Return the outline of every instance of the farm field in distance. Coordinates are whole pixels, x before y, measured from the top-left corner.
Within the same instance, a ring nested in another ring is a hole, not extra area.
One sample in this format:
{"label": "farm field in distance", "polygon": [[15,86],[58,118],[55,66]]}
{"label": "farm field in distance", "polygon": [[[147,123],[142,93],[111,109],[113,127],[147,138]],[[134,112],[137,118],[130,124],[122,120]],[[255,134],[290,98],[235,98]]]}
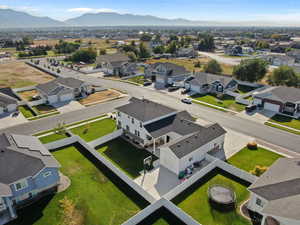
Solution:
{"label": "farm field in distance", "polygon": [[54,79],[52,76],[38,70],[30,66],[25,64],[24,62],[17,61],[13,61],[8,63],[0,64],[0,88],[9,87],[13,88],[17,88],[34,85],[47,82]]}

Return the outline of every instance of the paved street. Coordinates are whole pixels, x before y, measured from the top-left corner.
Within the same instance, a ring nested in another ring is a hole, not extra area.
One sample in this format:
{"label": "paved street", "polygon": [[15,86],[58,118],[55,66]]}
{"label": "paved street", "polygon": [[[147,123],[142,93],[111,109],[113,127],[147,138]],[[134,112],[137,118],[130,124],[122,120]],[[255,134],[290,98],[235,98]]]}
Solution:
{"label": "paved street", "polygon": [[[298,135],[291,134],[271,127],[266,126],[260,123],[219,111],[196,104],[188,105],[181,103],[177,97],[168,95],[166,93],[137,86],[126,83],[92,77],[85,75],[77,75],[77,77],[85,80],[91,82],[96,85],[101,85],[105,87],[117,89],[128,92],[129,95],[141,98],[144,97],[180,110],[187,110],[192,114],[205,120],[218,123],[225,127],[237,132],[266,141],[290,150],[300,153],[300,139]],[[85,119],[96,116],[102,113],[110,112],[115,108],[125,103],[129,99],[127,98],[122,99],[89,107],[85,109],[75,111],[55,116],[8,128],[7,131],[11,131],[19,133],[30,134],[38,132],[47,129],[53,128],[60,121],[64,121],[67,123]]]}

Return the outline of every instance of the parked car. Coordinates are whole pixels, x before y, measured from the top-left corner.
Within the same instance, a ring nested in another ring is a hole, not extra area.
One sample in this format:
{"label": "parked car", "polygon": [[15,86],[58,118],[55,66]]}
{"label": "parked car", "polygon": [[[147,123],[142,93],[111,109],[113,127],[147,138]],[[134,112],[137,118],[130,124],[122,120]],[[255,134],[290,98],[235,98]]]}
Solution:
{"label": "parked car", "polygon": [[150,86],[152,83],[153,82],[147,81],[143,83],[143,86]]}
{"label": "parked car", "polygon": [[180,87],[176,86],[171,86],[173,87],[169,87],[168,90],[170,92],[178,90]]}
{"label": "parked car", "polygon": [[186,94],[191,90],[187,89],[185,89],[181,91],[181,94]]}
{"label": "parked car", "polygon": [[246,106],[245,110],[247,110],[245,111],[249,113],[257,109],[257,105],[251,104],[253,105],[250,105]]}
{"label": "parked car", "polygon": [[182,99],[181,101],[186,104],[192,104],[192,100],[188,98],[184,98],[186,99]]}

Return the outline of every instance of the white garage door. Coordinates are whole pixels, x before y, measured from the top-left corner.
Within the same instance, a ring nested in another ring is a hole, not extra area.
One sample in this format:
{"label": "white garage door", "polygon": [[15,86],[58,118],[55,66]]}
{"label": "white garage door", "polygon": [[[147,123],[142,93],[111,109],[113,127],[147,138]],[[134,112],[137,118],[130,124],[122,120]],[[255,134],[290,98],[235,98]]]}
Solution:
{"label": "white garage door", "polygon": [[73,99],[73,94],[72,93],[70,94],[61,95],[60,97],[60,101],[68,101]]}
{"label": "white garage door", "polygon": [[280,105],[269,103],[265,102],[267,103],[264,103],[264,109],[276,112],[279,112],[280,106]]}
{"label": "white garage door", "polygon": [[191,91],[193,91],[199,93],[200,91],[200,87],[196,85],[191,85],[191,89],[190,87]]}

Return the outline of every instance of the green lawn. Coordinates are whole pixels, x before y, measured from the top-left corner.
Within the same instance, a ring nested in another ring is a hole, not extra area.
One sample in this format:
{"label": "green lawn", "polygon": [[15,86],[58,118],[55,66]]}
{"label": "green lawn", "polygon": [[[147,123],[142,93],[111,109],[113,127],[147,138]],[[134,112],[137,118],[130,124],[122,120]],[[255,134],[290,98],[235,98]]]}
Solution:
{"label": "green lawn", "polygon": [[56,141],[69,137],[65,134],[59,134],[55,133],[50,135],[49,135],[39,138],[40,141],[44,144],[45,144]]}
{"label": "green lawn", "polygon": [[[100,165],[97,166],[85,157],[77,150],[82,147],[73,145],[53,152],[55,158],[60,162],[61,166],[60,171],[71,179],[71,185],[66,191],[57,194],[52,198],[47,198],[44,202],[40,201],[36,204],[24,209],[23,212],[19,212],[19,218],[9,225],[29,225],[33,224],[38,225],[67,225],[71,224],[86,225],[116,225],[121,224],[133,216],[148,204],[138,196],[138,194],[132,192],[128,187],[121,184],[119,180],[106,170],[101,169]],[[67,213],[58,201],[65,198],[72,201],[72,205],[74,209],[73,213]]]}
{"label": "green lawn", "polygon": [[292,128],[297,129],[300,131],[300,120],[298,119],[294,119],[286,116],[280,115],[279,116],[278,114],[274,116],[268,121],[272,122],[277,123],[281,125],[287,126]]}
{"label": "green lawn", "polygon": [[[247,189],[247,185],[241,181],[224,174],[217,170],[214,170],[208,174],[202,179],[193,185],[174,199],[173,201],[177,206],[183,210],[201,224],[208,225],[252,225],[249,221],[240,215],[239,211],[239,205],[249,198],[249,193]],[[221,212],[211,207],[208,197],[207,192],[209,187],[214,184],[224,184],[231,187],[235,191],[237,200],[237,205],[236,210],[229,212]]]}
{"label": "green lawn", "polygon": [[135,83],[142,84],[143,85],[144,84],[144,80],[145,80],[144,76],[138,76],[130,78],[127,80]]}
{"label": "green lawn", "polygon": [[[139,149],[138,149],[124,140],[120,138],[118,138],[96,148],[99,152],[127,174],[132,178],[137,178],[140,174],[139,172],[143,170],[143,160],[147,157],[151,155],[150,153],[145,150]],[[158,159],[154,156],[153,157],[153,161],[154,160]]]}
{"label": "green lawn", "polygon": [[116,125],[114,120],[110,119],[104,119],[98,121],[89,123],[75,128],[71,129],[71,132],[76,135],[78,135],[87,142],[89,142],[108,134],[112,132],[116,129]]}
{"label": "green lawn", "polygon": [[277,125],[269,122],[265,122],[265,125],[279,129],[292,133],[298,135],[300,135],[300,131],[292,130],[288,128],[280,126]]}
{"label": "green lawn", "polygon": [[155,225],[172,225],[165,220],[166,219],[161,218],[159,219],[154,223],[152,224]]}
{"label": "green lawn", "polygon": [[18,108],[19,110],[24,116],[26,118],[34,117],[35,116],[33,112],[28,106],[24,105],[25,106],[19,106]]}
{"label": "green lawn", "polygon": [[242,85],[238,85],[238,87],[236,91],[241,94],[245,94],[256,89],[258,89],[253,87]]}
{"label": "green lawn", "polygon": [[240,151],[229,159],[228,162],[229,163],[235,166],[248,172],[253,169],[254,169],[256,165],[265,166],[270,167],[278,158],[283,157],[283,156],[260,147],[259,146],[257,150],[251,150],[246,147]]}
{"label": "green lawn", "polygon": [[201,101],[214,105],[228,109],[239,112],[244,110],[245,108],[245,106],[241,104],[236,103],[234,97],[228,95],[224,95],[223,97],[219,99],[215,96],[211,94],[207,94],[209,95],[198,95],[192,96],[193,99]]}

